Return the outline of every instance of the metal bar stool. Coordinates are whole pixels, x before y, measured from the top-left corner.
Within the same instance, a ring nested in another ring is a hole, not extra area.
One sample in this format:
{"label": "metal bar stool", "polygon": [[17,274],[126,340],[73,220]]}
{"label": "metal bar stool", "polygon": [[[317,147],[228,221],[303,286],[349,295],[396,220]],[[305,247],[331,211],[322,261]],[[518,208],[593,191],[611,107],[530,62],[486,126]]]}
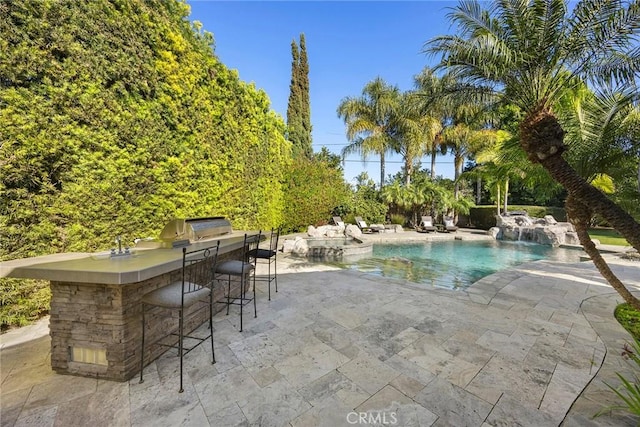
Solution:
{"label": "metal bar stool", "polygon": [[[142,323],[140,377],[140,383],[143,383],[143,374],[145,363],[145,323],[146,313],[155,307],[174,311],[178,311],[178,327],[176,333],[175,329],[159,338],[154,343],[159,345],[177,349],[180,360],[180,386],[179,393],[183,392],[183,359],[185,355],[208,339],[211,341],[212,363],[215,363],[212,320],[213,314],[213,282],[220,241],[213,246],[188,252],[186,247],[182,249],[182,260],[181,279],[165,286],[148,293],[142,297]],[[205,337],[190,335],[197,326],[185,334],[185,314],[188,310],[190,319],[201,310],[208,307],[209,311],[208,317],[209,325],[208,333]],[[177,336],[177,342],[172,340],[168,343],[161,342],[171,336]],[[185,338],[195,342],[192,346],[185,347],[184,342]],[[190,310],[190,309],[200,302],[200,306]]]}
{"label": "metal bar stool", "polygon": [[276,229],[272,228],[270,233],[269,246],[267,249],[263,248],[259,248],[259,242],[257,247],[253,250],[252,255],[256,258],[256,263],[260,262],[268,264],[268,274],[266,278],[256,278],[257,275],[254,275],[254,280],[263,280],[268,282],[268,300],[271,301],[271,283],[275,281],[275,292],[278,292],[277,279],[277,258],[278,244],[280,232],[280,228]]}
{"label": "metal bar stool", "polygon": [[[230,260],[219,263],[216,267],[215,272],[215,276],[216,282],[223,280],[227,280],[227,289],[226,294],[222,300],[217,302],[227,304],[226,314],[229,315],[229,309],[231,305],[240,305],[240,332],[243,332],[243,306],[253,301],[254,307],[254,317],[257,317],[256,295],[255,286],[255,280],[253,280],[253,296],[248,298],[247,293],[252,278],[255,278],[255,273],[256,259],[254,250],[260,240],[261,232],[254,235],[245,234],[242,251],[242,256],[240,260]],[[240,288],[238,296],[232,296],[231,287],[232,277],[238,278],[240,283]],[[220,277],[228,276],[225,279]]]}

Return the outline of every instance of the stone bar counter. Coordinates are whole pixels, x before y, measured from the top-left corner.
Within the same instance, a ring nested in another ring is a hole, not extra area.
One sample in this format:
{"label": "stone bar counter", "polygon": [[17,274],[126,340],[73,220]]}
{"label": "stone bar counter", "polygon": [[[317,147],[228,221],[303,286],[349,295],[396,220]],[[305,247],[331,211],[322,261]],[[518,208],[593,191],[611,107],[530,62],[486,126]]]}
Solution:
{"label": "stone bar counter", "polygon": [[[0,263],[0,277],[28,278],[49,280],[52,292],[50,315],[51,365],[55,372],[121,381],[127,381],[139,372],[141,336],[141,297],[145,294],[179,279],[182,265],[182,248],[155,249],[133,249],[132,256],[110,257],[109,253],[64,253],[9,261]],[[241,255],[245,232],[236,231],[229,234],[190,244],[188,251],[215,245],[216,241],[220,240],[219,262],[226,259],[238,259]],[[151,330],[147,330],[149,344],[175,323],[171,313],[160,308],[154,313]],[[203,323],[209,311],[196,309],[188,324],[193,328]],[[214,310],[219,311],[226,306],[215,302],[221,299],[224,292],[222,284],[214,286]],[[166,347],[156,345],[145,350],[149,357],[145,364],[166,351]],[[231,291],[239,293],[239,281]]]}

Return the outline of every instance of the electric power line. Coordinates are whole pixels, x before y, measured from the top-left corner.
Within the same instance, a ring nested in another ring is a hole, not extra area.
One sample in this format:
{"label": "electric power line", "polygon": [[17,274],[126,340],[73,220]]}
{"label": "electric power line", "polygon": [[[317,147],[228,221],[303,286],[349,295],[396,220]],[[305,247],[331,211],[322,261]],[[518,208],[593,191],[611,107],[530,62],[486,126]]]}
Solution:
{"label": "electric power line", "polygon": [[[380,160],[367,160],[367,161],[351,159],[346,159],[342,161],[344,162],[348,162],[369,163],[380,163]],[[385,164],[394,163],[399,164],[403,164],[406,162],[402,161],[385,160]],[[454,164],[454,162],[452,161],[438,161],[436,160],[435,164]]]}

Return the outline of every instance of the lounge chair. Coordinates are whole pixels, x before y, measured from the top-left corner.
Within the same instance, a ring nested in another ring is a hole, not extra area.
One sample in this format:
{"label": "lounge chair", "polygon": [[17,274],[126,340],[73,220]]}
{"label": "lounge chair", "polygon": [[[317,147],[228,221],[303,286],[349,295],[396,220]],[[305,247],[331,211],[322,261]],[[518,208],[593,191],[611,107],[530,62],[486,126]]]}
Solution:
{"label": "lounge chair", "polygon": [[384,230],[384,227],[377,226],[375,225],[371,227],[367,225],[365,221],[360,217],[355,217],[356,224],[357,224],[360,229],[363,233],[378,232]]}
{"label": "lounge chair", "polygon": [[334,224],[337,226],[345,227],[345,223],[344,222],[341,218],[340,216],[333,216],[332,221],[333,219]]}
{"label": "lounge chair", "polygon": [[416,228],[416,231],[424,233],[437,231],[437,227],[433,225],[433,221],[431,216],[422,216],[422,219],[420,223]]}
{"label": "lounge chair", "polygon": [[443,216],[444,227],[444,231],[447,232],[456,232],[458,228],[458,227],[454,225],[454,221],[452,217],[446,216],[444,218]]}

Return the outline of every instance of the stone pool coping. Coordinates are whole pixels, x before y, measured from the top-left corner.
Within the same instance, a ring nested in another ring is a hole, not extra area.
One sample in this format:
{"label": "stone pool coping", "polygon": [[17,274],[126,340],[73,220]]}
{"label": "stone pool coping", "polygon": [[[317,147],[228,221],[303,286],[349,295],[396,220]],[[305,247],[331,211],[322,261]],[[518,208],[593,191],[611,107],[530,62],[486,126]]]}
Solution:
{"label": "stone pool coping", "polygon": [[[615,398],[602,381],[615,383],[613,372],[625,369],[619,353],[622,343],[630,338],[611,315],[619,299],[589,263],[565,264],[539,261],[491,275],[474,284],[470,293],[428,289],[399,280],[386,280],[350,271],[316,271],[317,265],[290,264],[282,257],[279,261],[279,291],[268,304],[264,288],[259,289],[258,319],[251,319],[244,333],[237,332],[237,315],[217,314],[215,326],[217,365],[207,364],[206,346],[188,356],[189,381],[184,395],[177,396],[176,358],[166,356],[149,365],[144,385],[134,380],[124,383],[57,375],[48,366],[49,341],[47,335],[9,346],[7,334],[0,336],[2,364],[2,424],[63,425],[143,425],[155,419],[186,425],[289,424],[293,426],[350,425],[345,419],[350,412],[394,413],[400,425],[537,425],[635,425],[638,420],[618,413],[593,420],[589,417]],[[640,288],[640,266],[635,263],[614,261],[613,268],[636,289]],[[11,333],[17,336],[28,334],[25,328]]]}

